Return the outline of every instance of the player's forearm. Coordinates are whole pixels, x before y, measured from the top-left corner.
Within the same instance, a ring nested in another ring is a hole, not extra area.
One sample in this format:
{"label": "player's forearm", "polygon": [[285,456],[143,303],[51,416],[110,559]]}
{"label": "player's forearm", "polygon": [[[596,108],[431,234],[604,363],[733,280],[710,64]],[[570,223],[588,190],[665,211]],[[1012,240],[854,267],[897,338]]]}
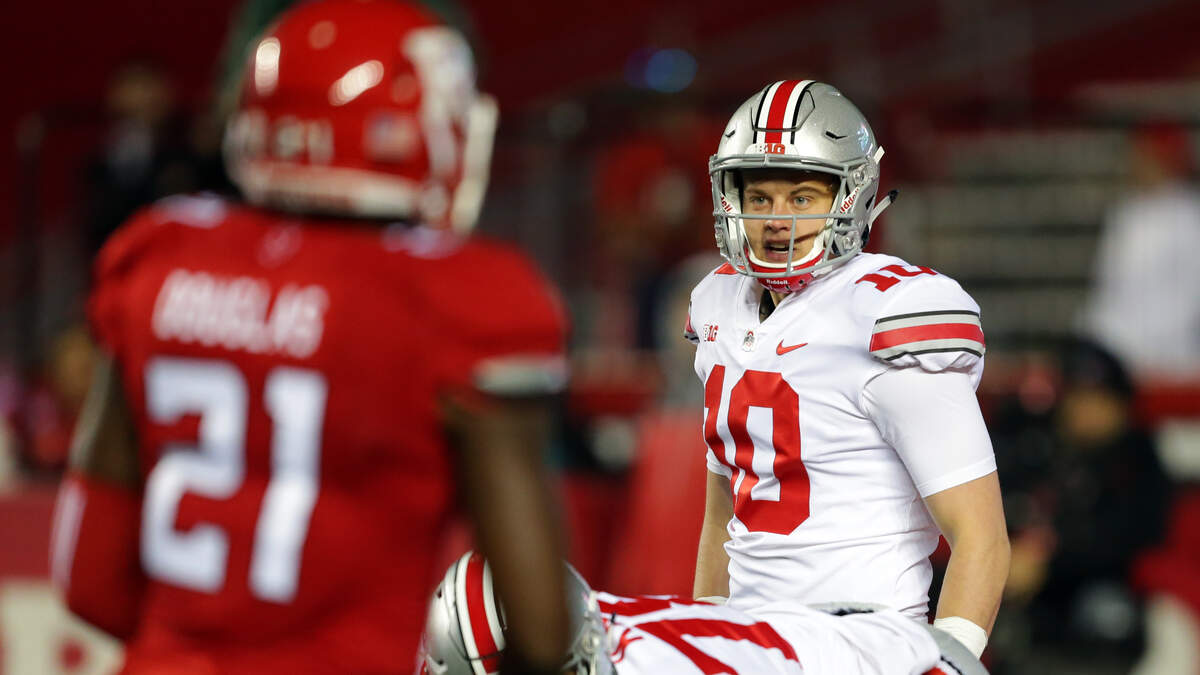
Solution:
{"label": "player's forearm", "polygon": [[943,584],[936,614],[937,618],[957,616],[969,620],[990,633],[999,607],[1010,561],[1010,549],[1007,535],[1001,532],[989,534],[980,533],[974,536],[961,536],[955,541]]}
{"label": "player's forearm", "polygon": [[532,475],[522,474],[491,481],[491,485],[478,492],[471,510],[477,525],[477,537],[480,548],[489,559],[497,587],[504,602],[510,650],[528,667],[551,670],[560,667],[565,653],[567,620],[564,604],[564,585],[563,548],[554,516],[559,511],[544,482]]}
{"label": "player's forearm", "polygon": [[52,577],[68,608],[79,617],[119,639],[125,639],[134,633],[139,622],[145,580],[140,565],[138,548],[141,505],[140,494],[125,487],[89,477],[79,472],[73,472],[63,479],[56,505],[50,555]]}
{"label": "player's forearm", "polygon": [[701,598],[717,596],[728,597],[729,593],[728,556],[724,549],[724,544],[729,538],[726,528],[726,523],[718,522],[706,516],[702,530],[698,552],[693,593],[693,598]]}
{"label": "player's forearm", "polygon": [[531,404],[469,407],[453,403],[447,407],[458,451],[461,491],[474,524],[479,547],[489,560],[496,586],[504,604],[507,621],[508,657],[519,659],[524,669],[555,669],[561,666],[567,646],[567,624],[562,540],[556,516],[558,512],[541,457],[548,422],[545,408]]}

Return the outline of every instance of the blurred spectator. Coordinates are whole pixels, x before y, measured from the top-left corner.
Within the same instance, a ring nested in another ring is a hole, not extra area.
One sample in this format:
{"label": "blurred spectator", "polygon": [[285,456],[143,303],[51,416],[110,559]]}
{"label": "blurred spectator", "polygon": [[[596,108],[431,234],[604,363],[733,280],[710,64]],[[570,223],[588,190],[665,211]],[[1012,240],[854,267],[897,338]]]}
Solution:
{"label": "blurred spectator", "polygon": [[1148,378],[1200,378],[1200,266],[1196,263],[1195,252],[1200,249],[1200,194],[1187,180],[1194,165],[1187,130],[1173,125],[1151,125],[1136,132],[1132,140],[1131,172],[1134,184],[1108,214],[1099,243],[1091,295],[1084,318],[1087,331],[1126,362],[1138,380]]}
{"label": "blurred spectator", "polygon": [[[0,465],[17,462],[34,475],[45,474],[56,477],[66,463],[73,429],[85,398],[95,358],[94,348],[85,328],[76,323],[58,333],[47,348],[44,362],[27,388],[22,389],[13,370],[0,365]],[[5,469],[0,466],[0,483]]]}
{"label": "blurred spectator", "polygon": [[1005,481],[1006,511],[1012,535],[1012,565],[1006,593],[1006,638],[996,643],[1001,657],[1028,666],[1061,658],[1066,662],[1099,662],[1127,669],[1141,648],[1141,608],[1129,589],[1130,570],[1137,556],[1162,539],[1171,489],[1158,460],[1150,435],[1136,424],[1133,414],[1133,384],[1121,364],[1100,346],[1078,340],[1065,346],[1059,356],[1060,393],[1054,406],[1045,412],[1026,409],[1017,401],[992,425],[997,454]]}
{"label": "blurred spectator", "polygon": [[163,69],[153,60],[138,59],[127,62],[113,76],[106,94],[106,105],[110,120],[104,144],[89,162],[87,171],[88,197],[83,212],[86,219],[86,253],[90,259],[111,233],[137,209],[166,195],[222,187],[224,180],[219,158],[219,128],[209,118],[199,118],[194,124],[176,111],[172,84]]}
{"label": "blurred spectator", "polygon": [[25,450],[25,461],[33,470],[58,472],[65,466],[70,446],[72,433],[86,397],[96,356],[93,345],[84,326],[76,323],[59,333],[51,345],[38,382],[28,394],[29,399],[26,405],[26,436],[30,445]]}
{"label": "blurred spectator", "polygon": [[595,245],[587,250],[597,314],[592,342],[647,350],[655,347],[657,320],[653,313],[667,269],[696,252],[712,248],[712,201],[706,163],[716,148],[711,139],[719,137],[721,125],[688,104],[649,101],[626,135],[612,141],[596,158],[592,197],[595,219]]}
{"label": "blurred spectator", "polygon": [[1177,497],[1171,515],[1169,528],[1163,545],[1142,556],[1135,567],[1134,582],[1137,588],[1148,595],[1146,619],[1147,649],[1133,671],[1134,675],[1169,675],[1200,672],[1200,489],[1193,485]]}

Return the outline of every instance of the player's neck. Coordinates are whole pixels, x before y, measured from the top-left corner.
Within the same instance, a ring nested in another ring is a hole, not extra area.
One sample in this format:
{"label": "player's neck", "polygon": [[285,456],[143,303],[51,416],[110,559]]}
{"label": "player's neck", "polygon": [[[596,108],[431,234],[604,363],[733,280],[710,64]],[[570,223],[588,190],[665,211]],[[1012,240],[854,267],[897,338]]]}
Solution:
{"label": "player's neck", "polygon": [[759,314],[760,322],[767,319],[787,294],[778,293],[774,291],[764,288],[760,300]]}

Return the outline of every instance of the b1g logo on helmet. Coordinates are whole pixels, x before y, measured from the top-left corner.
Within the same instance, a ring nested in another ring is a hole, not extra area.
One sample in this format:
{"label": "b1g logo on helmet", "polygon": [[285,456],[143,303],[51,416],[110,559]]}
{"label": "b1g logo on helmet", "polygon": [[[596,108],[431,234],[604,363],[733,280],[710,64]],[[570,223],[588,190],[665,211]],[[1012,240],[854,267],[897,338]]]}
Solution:
{"label": "b1g logo on helmet", "polygon": [[752,145],[749,153],[760,154],[775,154],[779,155],[788,154],[788,148],[787,144],[781,143],[760,143]]}

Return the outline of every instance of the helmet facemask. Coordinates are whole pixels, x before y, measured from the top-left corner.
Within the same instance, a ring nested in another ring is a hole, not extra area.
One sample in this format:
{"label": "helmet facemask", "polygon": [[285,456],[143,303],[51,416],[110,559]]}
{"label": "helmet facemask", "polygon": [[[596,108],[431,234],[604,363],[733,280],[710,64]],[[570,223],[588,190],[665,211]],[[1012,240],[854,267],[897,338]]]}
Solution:
{"label": "helmet facemask", "polygon": [[[879,162],[883,154],[863,116],[835,89],[822,83],[787,81],[770,84],[742,105],[734,115],[709,166],[714,205],[715,233],[719,250],[737,272],[756,278],[762,285],[775,292],[791,292],[853,257],[866,245],[873,221],[891,203],[892,194],[877,202]],[[829,212],[817,214],[746,214],[742,200],[742,179],[746,170],[772,169],[821,174],[833,178],[833,198]],[[746,220],[791,221],[790,248],[785,263],[760,260],[751,249]],[[798,226],[804,220],[824,220],[809,252],[798,257],[794,249]]]}

